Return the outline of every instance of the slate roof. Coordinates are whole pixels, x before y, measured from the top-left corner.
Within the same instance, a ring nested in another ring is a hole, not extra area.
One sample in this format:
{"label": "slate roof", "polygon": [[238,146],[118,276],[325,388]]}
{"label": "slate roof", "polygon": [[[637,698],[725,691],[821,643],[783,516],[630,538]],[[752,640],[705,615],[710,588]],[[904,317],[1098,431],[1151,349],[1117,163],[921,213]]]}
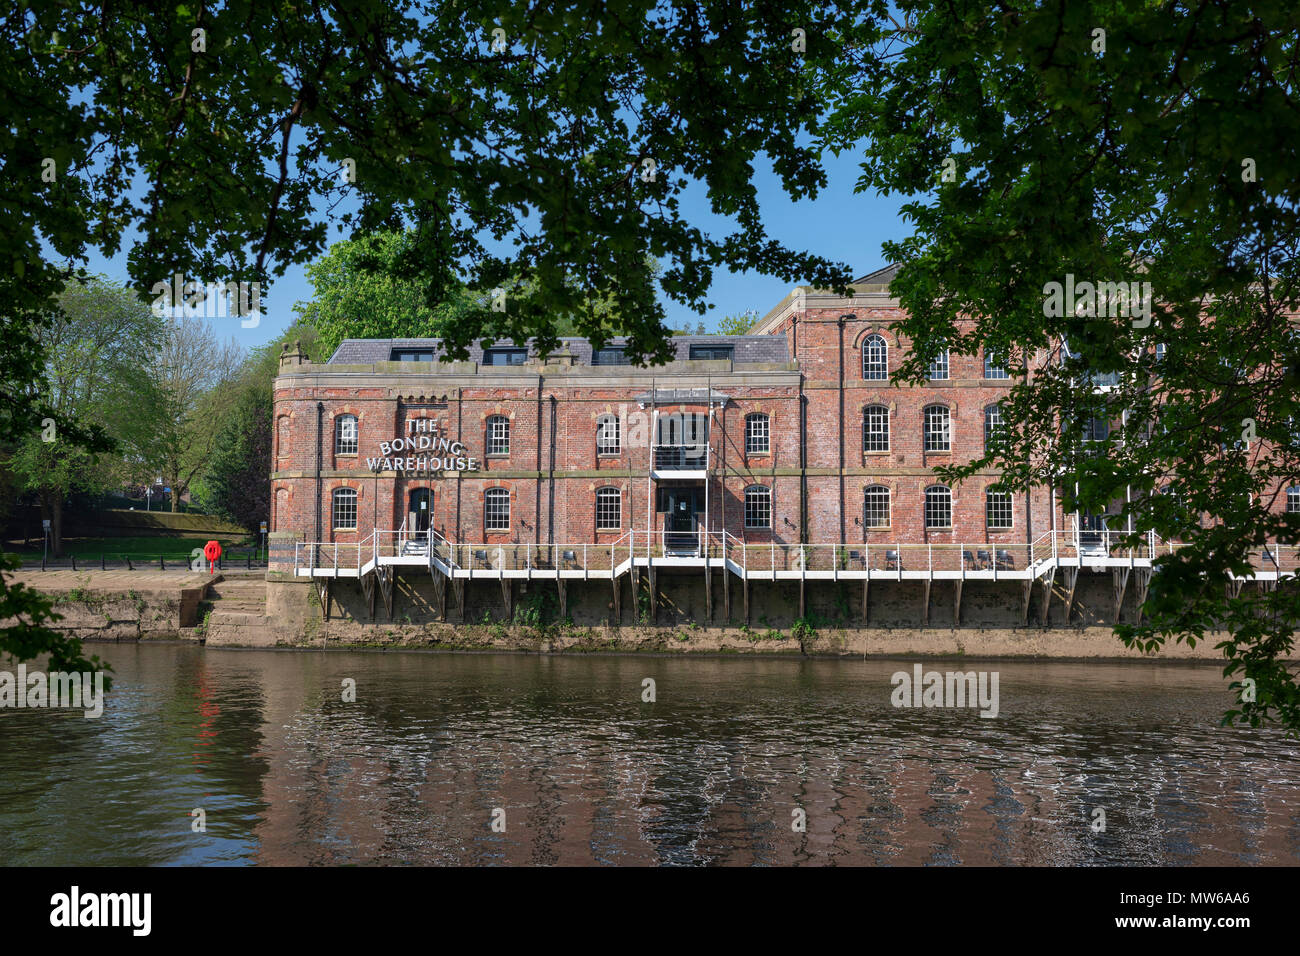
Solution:
{"label": "slate roof", "polygon": [[854,280],[854,285],[883,285],[888,287],[900,269],[900,264],[891,264]]}
{"label": "slate roof", "polygon": [[[671,340],[676,349],[675,361],[688,361],[691,344],[716,346],[734,345],[733,361],[737,364],[789,362],[786,336],[760,335],[725,336],[719,335],[700,336],[674,336]],[[431,349],[437,357],[440,353],[439,340],[430,338],[409,339],[344,339],[329,360],[329,364],[371,364],[389,361],[393,348],[416,348]],[[585,338],[563,337],[558,351],[569,350],[579,365],[591,365],[592,347]],[[482,362],[483,347],[476,343],[469,346],[468,360]],[[610,338],[605,347],[616,347],[624,344],[625,338]],[[512,347],[512,341],[495,342],[495,347]],[[527,342],[531,352],[532,339]]]}

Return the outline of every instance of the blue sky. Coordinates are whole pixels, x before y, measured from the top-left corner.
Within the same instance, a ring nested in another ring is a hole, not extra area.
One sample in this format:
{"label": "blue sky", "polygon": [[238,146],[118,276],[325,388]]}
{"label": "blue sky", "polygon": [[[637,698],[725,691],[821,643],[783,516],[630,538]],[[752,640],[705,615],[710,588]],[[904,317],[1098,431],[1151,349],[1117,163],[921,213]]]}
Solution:
{"label": "blue sky", "polygon": [[[853,193],[859,173],[856,158],[846,155],[825,160],[830,185],[814,200],[791,201],[770,169],[757,172],[755,181],[768,234],[792,248],[805,250],[849,265],[856,277],[886,264],[880,246],[885,240],[905,238],[907,225],[898,212],[904,198]],[[710,331],[723,316],[754,309],[762,316],[798,284],[753,273],[732,273],[718,270],[709,294],[710,311],[703,317],[676,303],[664,300],[670,328],[702,321]],[[256,328],[243,329],[238,318],[210,319],[220,336],[232,335],[243,347],[262,345],[274,339],[294,319],[294,303],[310,299],[312,290],[302,266],[292,267],[263,294],[261,320]],[[682,198],[682,213],[687,219],[717,237],[732,231],[728,221],[711,213],[702,186]],[[109,260],[92,255],[88,268],[121,282],[128,281],[125,252]],[[331,240],[337,236],[331,227]]]}

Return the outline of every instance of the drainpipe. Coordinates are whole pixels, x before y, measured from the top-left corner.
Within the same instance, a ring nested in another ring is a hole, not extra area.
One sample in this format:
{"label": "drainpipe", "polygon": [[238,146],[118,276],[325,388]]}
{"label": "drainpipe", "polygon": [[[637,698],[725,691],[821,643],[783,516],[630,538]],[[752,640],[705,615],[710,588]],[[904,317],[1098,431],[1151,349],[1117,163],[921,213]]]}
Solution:
{"label": "drainpipe", "polygon": [[799,391],[798,395],[799,409],[799,426],[800,438],[799,443],[800,455],[799,459],[801,492],[800,499],[800,543],[807,543],[807,518],[808,512],[807,503],[808,495],[807,472],[807,448],[806,433],[807,415],[804,388],[804,375],[800,368]]}
{"label": "drainpipe", "polygon": [[652,384],[650,408],[651,412],[649,444],[649,456],[647,472],[647,523],[646,527],[648,547],[652,547],[653,543],[651,535],[655,511],[654,493],[655,489],[652,479],[652,475],[654,470],[655,446],[657,439],[657,382],[656,377],[652,375]]}
{"label": "drainpipe", "polygon": [[535,496],[534,543],[540,544],[540,502],[541,480],[541,448],[543,401],[542,397],[543,377],[540,371],[538,376],[536,409],[537,417],[536,467]]}
{"label": "drainpipe", "polygon": [[846,322],[857,317],[855,313],[840,315],[838,322],[839,352],[839,504],[840,543],[847,542],[845,518],[845,402],[844,334]]}
{"label": "drainpipe", "polygon": [[316,496],[315,509],[315,541],[319,543],[322,539],[322,470],[323,448],[323,426],[325,407],[323,402],[318,401],[317,406],[316,448],[315,469]]}
{"label": "drainpipe", "polygon": [[[726,413],[727,409],[725,401],[721,406],[721,418],[719,443],[720,453],[719,469],[720,481],[720,528],[724,536],[727,530],[726,519],[726,487],[727,469],[726,456],[727,432]],[[773,524],[775,524],[775,502],[773,502]],[[723,553],[725,558],[725,537],[724,539]],[[773,492],[775,495],[775,481],[773,481]]]}
{"label": "drainpipe", "polygon": [[548,543],[555,544],[554,525],[555,493],[555,469],[557,426],[556,418],[557,410],[557,398],[552,393],[549,397],[550,411],[550,433],[548,510]]}
{"label": "drainpipe", "polygon": [[[456,479],[456,538],[458,542],[463,540],[461,525],[461,493],[463,481],[463,472],[458,471]],[[463,399],[461,389],[456,389],[457,409],[457,433],[458,439],[464,435],[463,426]],[[486,460],[484,459],[482,467],[486,468]],[[485,446],[483,454],[487,452]]]}

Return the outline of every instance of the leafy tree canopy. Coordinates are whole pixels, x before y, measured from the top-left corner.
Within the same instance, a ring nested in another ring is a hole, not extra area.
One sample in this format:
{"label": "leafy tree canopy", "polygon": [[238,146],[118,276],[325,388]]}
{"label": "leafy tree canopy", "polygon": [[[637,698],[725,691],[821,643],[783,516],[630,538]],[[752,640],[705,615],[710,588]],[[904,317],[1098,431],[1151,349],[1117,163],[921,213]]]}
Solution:
{"label": "leafy tree canopy", "polygon": [[[1290,4],[1152,4],[1107,0],[1053,5],[902,0],[892,14],[858,25],[842,62],[824,79],[839,104],[821,131],[829,147],[863,153],[860,189],[907,194],[914,235],[885,248],[903,266],[891,286],[909,312],[900,330],[917,344],[903,375],[919,382],[931,353],[945,343],[965,355],[990,347],[1016,370],[1048,361],[1016,385],[1003,405],[1005,428],[984,459],[943,472],[956,481],[992,464],[1005,468],[1005,488],[1051,485],[1064,490],[1067,510],[1110,511],[1112,528],[1132,528],[1134,548],[1149,534],[1184,538],[1189,546],[1161,556],[1141,621],[1119,628],[1126,642],[1145,649],[1225,630],[1226,671],[1244,681],[1236,715],[1253,724],[1273,717],[1300,729],[1300,690],[1287,667],[1300,600],[1296,587],[1235,587],[1229,576],[1247,573],[1265,542],[1280,542],[1292,567],[1300,516],[1283,508],[1282,489],[1299,483],[1296,314],[1300,263],[1300,115],[1295,64],[1300,52],[1300,10]],[[1064,306],[1051,287],[1122,282],[1099,306],[1081,286]],[[1089,418],[1116,423],[1104,441],[1083,432]]]}
{"label": "leafy tree canopy", "polygon": [[[294,7],[243,0],[188,7],[110,0],[95,3],[21,4],[3,20],[0,65],[9,90],[5,162],[7,179],[27,186],[6,191],[0,260],[11,262],[23,309],[47,302],[56,270],[42,266],[37,251],[44,240],[61,260],[78,260],[91,247],[110,255],[127,245],[131,278],[144,291],[179,274],[200,281],[263,281],[324,253],[329,229],[318,210],[346,207],[337,222],[354,240],[382,230],[412,230],[394,265],[395,278],[418,280],[429,311],[455,301],[459,289],[493,290],[524,282],[503,311],[449,316],[442,334],[456,350],[487,334],[554,347],[554,316],[575,315],[581,333],[600,340],[606,324],[587,304],[617,298],[620,329],[638,352],[666,359],[669,354],[648,254],[667,266],[657,285],[667,297],[702,311],[713,270],[722,265],[843,287],[852,278],[847,267],[786,246],[766,233],[752,180],[758,162],[771,165],[791,199],[813,196],[826,182],[811,135],[821,106],[812,76],[836,54],[841,12],[803,0],[738,4],[716,0],[677,7],[646,2],[410,3],[355,2],[338,8]],[[735,224],[727,235],[708,235],[683,217],[680,199],[692,181],[705,184],[713,211]]]}

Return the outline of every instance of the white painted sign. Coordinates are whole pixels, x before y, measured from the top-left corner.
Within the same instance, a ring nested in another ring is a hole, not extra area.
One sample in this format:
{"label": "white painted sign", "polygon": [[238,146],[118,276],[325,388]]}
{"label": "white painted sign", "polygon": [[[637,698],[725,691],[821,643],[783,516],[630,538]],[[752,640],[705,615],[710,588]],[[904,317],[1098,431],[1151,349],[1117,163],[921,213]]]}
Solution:
{"label": "white painted sign", "polygon": [[430,418],[407,419],[406,426],[407,434],[380,443],[379,457],[367,457],[367,465],[370,471],[398,471],[408,475],[432,475],[444,472],[479,471],[479,459],[470,456],[464,443],[445,436],[441,422]]}

